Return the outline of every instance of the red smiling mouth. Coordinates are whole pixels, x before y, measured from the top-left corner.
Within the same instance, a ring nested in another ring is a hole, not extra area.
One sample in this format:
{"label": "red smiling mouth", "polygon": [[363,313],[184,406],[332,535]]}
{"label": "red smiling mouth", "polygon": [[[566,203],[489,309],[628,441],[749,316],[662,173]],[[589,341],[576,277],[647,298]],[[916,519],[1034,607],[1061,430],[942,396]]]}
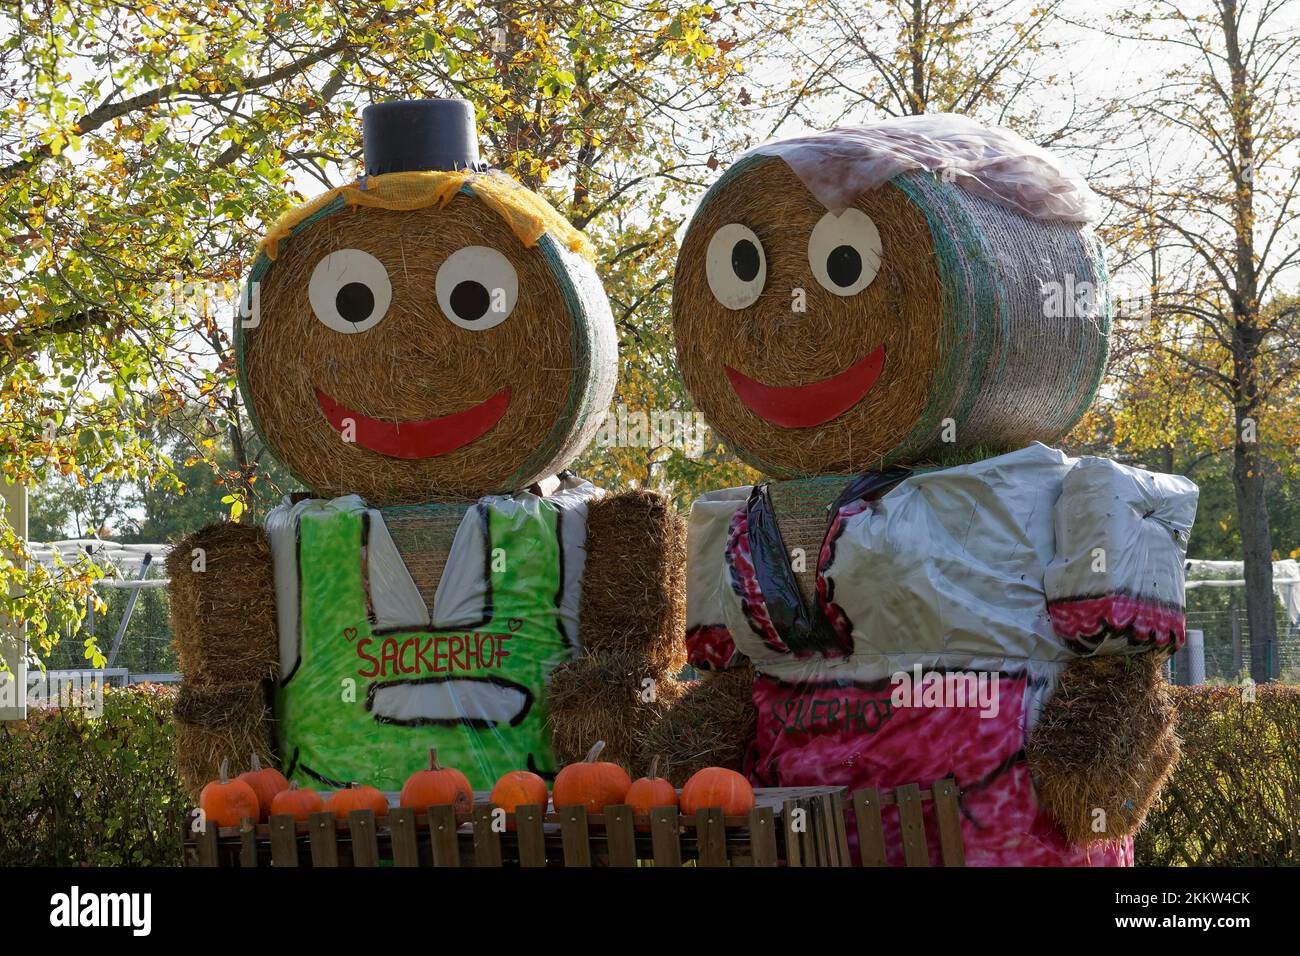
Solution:
{"label": "red smiling mouth", "polygon": [[725,370],[734,391],[745,405],[768,422],[784,428],[804,428],[818,426],[842,414],[862,399],[876,383],[883,368],[886,350],[883,343],[871,353],[853,365],[831,377],[803,385],[789,386],[773,386],[762,384],[725,365]]}
{"label": "red smiling mouth", "polygon": [[368,417],[339,404],[319,388],[315,390],[317,401],[327,420],[340,433],[347,433],[350,421],[350,436],[355,443],[371,451],[390,457],[411,460],[438,456],[460,448],[481,436],[497,424],[504,414],[509,403],[510,389],[506,387],[483,402],[465,410],[440,417],[410,422],[388,422]]}

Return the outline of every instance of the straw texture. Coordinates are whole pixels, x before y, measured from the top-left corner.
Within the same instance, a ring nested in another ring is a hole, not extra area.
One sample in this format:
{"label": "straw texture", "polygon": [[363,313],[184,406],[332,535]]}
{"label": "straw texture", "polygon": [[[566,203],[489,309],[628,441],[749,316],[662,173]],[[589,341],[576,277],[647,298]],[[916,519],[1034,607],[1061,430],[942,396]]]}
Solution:
{"label": "straw texture", "polygon": [[406,568],[414,581],[427,607],[433,609],[438,586],[456,534],[468,509],[468,504],[429,504],[395,507],[382,509],[382,517]]}
{"label": "straw texture", "polygon": [[[524,247],[504,220],[477,196],[461,190],[442,205],[402,211],[368,207],[327,206],[300,222],[273,265],[263,256],[251,274],[260,284],[260,321],[250,329],[235,323],[243,392],[262,435],[294,474],[322,498],[355,492],[379,506],[516,491],[563,468],[593,436],[613,392],[616,347],[612,319],[591,265],[544,234],[533,249]],[[317,388],[350,411],[385,422],[409,423],[438,418],[474,407],[509,388],[508,408],[486,433],[460,447],[433,457],[406,459],[387,456],[344,440],[322,413],[316,394]],[[519,276],[519,299],[509,317],[494,328],[475,331],[455,326],[442,314],[433,291],[438,268],[451,253],[471,245],[489,246],[505,255]],[[339,334],[315,318],[308,296],[308,282],[317,263],[328,253],[347,248],[362,249],[383,263],[392,287],[392,302],[379,325],[357,334]]]}
{"label": "straw texture", "polygon": [[755,732],[758,717],[752,699],[754,671],[747,660],[731,670],[710,672],[702,679],[684,685],[680,698],[662,720],[649,729],[642,744],[646,753],[662,755],[666,763],[665,775],[678,787],[699,770],[713,765],[741,771],[744,752]]}
{"label": "straw texture", "polygon": [[685,602],[686,526],[668,498],[654,492],[635,490],[612,495],[591,504],[588,511],[586,551],[579,619],[581,644],[591,653],[628,652],[643,656],[652,677],[675,673],[685,665]]}
{"label": "straw texture", "polygon": [[182,680],[175,707],[177,766],[183,783],[194,794],[216,776],[221,760],[229,760],[232,767],[244,767],[253,752],[269,766],[274,764],[270,712],[267,706],[266,685],[278,674],[279,658],[271,551],[262,528],[226,522],[205,527],[179,541],[168,554],[169,609]]}
{"label": "straw texture", "polygon": [[[686,387],[710,424],[741,457],[775,478],[861,470],[875,464],[904,436],[925,402],[933,368],[939,359],[942,306],[941,281],[932,264],[932,245],[926,220],[902,191],[890,185],[863,197],[858,204],[877,224],[885,253],[878,276],[854,297],[840,297],[823,288],[814,277],[808,258],[809,235],[825,211],[782,161],[758,158],[723,179],[700,206],[684,239],[678,260],[673,295],[674,326],[679,363]],[[853,365],[882,343],[887,347],[883,371],[870,393],[842,415],[816,428],[783,428],[767,421],[745,406],[733,391],[724,368],[729,367],[767,386],[793,386],[822,380]],[[705,251],[716,229],[733,221],[750,227],[762,242],[767,268],[766,283],[757,301],[745,310],[729,311],[714,299],[705,270]],[[806,312],[794,311],[796,290],[802,290]]]}
{"label": "straw texture", "polygon": [[1054,816],[1072,842],[1084,844],[1111,842],[1138,832],[1176,763],[1182,747],[1175,728],[1175,709],[1163,670],[1164,657],[1151,651],[1132,656],[1110,656],[1080,659],[1069,664],[1028,739],[1027,755],[1041,804]]}
{"label": "straw texture", "polygon": [[548,715],[554,753],[561,765],[581,760],[595,740],[604,740],[606,745],[601,758],[619,764],[635,777],[644,773],[654,752],[645,748],[646,736],[650,729],[662,723],[664,716],[680,699],[685,686],[670,675],[658,674],[644,656],[630,651],[587,653],[553,671],[548,694]]}
{"label": "straw texture", "polygon": [[270,719],[263,682],[253,681],[211,685],[182,684],[175,704],[177,765],[182,782],[194,797],[207,782],[217,778],[220,764],[228,760],[231,767],[247,767],[251,754],[256,754],[265,766],[276,766],[271,744]]}
{"label": "straw texture", "polygon": [[[210,525],[182,539],[170,552],[165,564],[169,579],[169,610],[180,669],[188,683],[220,684],[235,681],[252,681],[277,675],[279,662],[273,570],[269,543],[261,527],[227,523]],[[195,571],[196,550],[202,553],[203,571]]]}
{"label": "straw texture", "polygon": [[679,699],[685,686],[674,676],[684,666],[686,526],[667,498],[651,491],[633,490],[595,500],[588,506],[586,548],[579,621],[582,655],[552,672],[548,698],[553,747],[561,763],[581,759],[595,739],[606,741],[605,758],[620,763],[634,775],[644,773],[653,755],[644,750],[645,735]]}
{"label": "straw texture", "polygon": [[770,482],[768,487],[777,523],[787,555],[793,555],[796,549],[802,550],[802,561],[791,560],[792,569],[797,583],[806,603],[810,607],[814,605],[816,574],[821,547],[830,522],[830,509],[846,486],[847,480],[841,476],[825,476],[811,479]]}
{"label": "straw texture", "polygon": [[[853,474],[897,462],[914,465],[968,446],[1009,450],[1035,440],[1049,442],[1063,435],[1087,408],[1106,362],[1109,319],[1100,247],[1088,229],[1075,223],[1033,220],[927,173],[903,174],[857,202],[879,229],[883,253],[880,271],[868,287],[852,297],[835,296],[816,283],[808,262],[808,237],[825,211],[782,160],[755,156],[733,166],[705,196],[683,240],[674,287],[673,308],[679,362],[685,383],[707,419],[741,457],[771,477],[790,478],[831,473]],[[766,421],[740,401],[723,370],[726,365],[767,386],[807,385],[845,370],[882,343],[886,349],[883,371],[872,389],[846,412],[815,428],[785,428]],[[732,312],[715,301],[706,279],[705,250],[716,229],[732,221],[750,227],[760,239],[766,255],[767,277],[761,297],[749,308]],[[797,289],[806,292],[806,313],[791,310]]]}

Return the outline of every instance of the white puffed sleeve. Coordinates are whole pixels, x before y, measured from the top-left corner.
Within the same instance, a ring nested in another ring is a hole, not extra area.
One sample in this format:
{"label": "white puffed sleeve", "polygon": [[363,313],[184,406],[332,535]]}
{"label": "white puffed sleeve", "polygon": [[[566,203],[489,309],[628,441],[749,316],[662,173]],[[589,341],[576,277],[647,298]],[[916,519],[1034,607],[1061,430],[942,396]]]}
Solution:
{"label": "white puffed sleeve", "polygon": [[1149,647],[1173,650],[1181,646],[1185,637],[1184,561],[1198,496],[1197,486],[1187,478],[1145,471],[1096,457],[1084,457],[1066,474],[1055,512],[1056,555],[1047,568],[1044,584],[1054,631],[1069,647],[1080,653],[1123,653]]}
{"label": "white puffed sleeve", "polygon": [[726,669],[736,660],[737,652],[731,634],[725,622],[722,589],[725,583],[726,544],[731,523],[737,511],[744,507],[752,488],[746,486],[709,492],[693,502],[688,525],[687,557],[687,643],[689,663],[701,670]]}

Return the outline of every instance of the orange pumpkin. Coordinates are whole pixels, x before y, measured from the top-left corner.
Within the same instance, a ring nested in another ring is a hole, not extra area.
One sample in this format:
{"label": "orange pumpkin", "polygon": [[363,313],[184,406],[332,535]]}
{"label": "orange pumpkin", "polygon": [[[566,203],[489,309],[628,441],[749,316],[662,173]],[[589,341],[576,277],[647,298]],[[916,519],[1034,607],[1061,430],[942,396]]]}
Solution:
{"label": "orange pumpkin", "polygon": [[691,816],[699,809],[720,809],[727,815],[731,816],[748,814],[755,804],[754,792],[748,780],[738,772],[718,767],[709,767],[700,770],[691,777],[682,789],[680,802],[681,812]]}
{"label": "orange pumpkin", "polygon": [[[538,805],[545,811],[548,801],[548,792],[546,782],[537,774],[527,771],[510,771],[505,774],[494,784],[489,797],[490,803],[512,814],[521,806]],[[507,824],[509,830],[517,829],[513,820]]]}
{"label": "orange pumpkin", "polygon": [[600,762],[596,759],[604,748],[604,741],[598,741],[591,749],[583,761],[568,765],[559,771],[553,786],[553,801],[557,810],[569,806],[582,805],[591,813],[601,813],[606,806],[624,803],[632,780],[623,768],[611,762]]}
{"label": "orange pumpkin", "polygon": [[263,768],[255,752],[251,757],[251,769],[241,774],[238,778],[248,783],[257,795],[260,811],[260,821],[264,822],[268,819],[272,803],[277,794],[288,789],[289,783],[282,773],[273,767]]}
{"label": "orange pumpkin", "polygon": [[322,798],[315,790],[308,788],[299,789],[296,782],[290,784],[288,788],[277,793],[272,800],[268,816],[283,815],[291,815],[295,821],[306,822],[312,813],[323,811],[325,806]]}
{"label": "orange pumpkin", "polygon": [[219,780],[210,782],[204,786],[200,794],[199,805],[207,822],[217,826],[232,827],[241,825],[243,818],[258,820],[260,812],[257,794],[247,782],[237,779],[232,781],[228,777],[228,760],[222,760],[219,770]]}
{"label": "orange pumpkin", "polygon": [[426,811],[429,806],[453,805],[458,812],[468,812],[473,804],[473,791],[465,775],[458,770],[439,767],[435,749],[430,748],[427,769],[412,773],[403,786],[399,796],[400,807]]}
{"label": "orange pumpkin", "polygon": [[370,809],[378,817],[387,815],[388,805],[385,795],[374,787],[349,783],[346,789],[333,792],[325,802],[324,808],[333,813],[338,820],[347,820],[350,813],[355,810]]}
{"label": "orange pumpkin", "polygon": [[[640,778],[632,783],[626,794],[625,802],[632,807],[636,816],[647,816],[652,808],[677,808],[679,803],[677,791],[667,779],[658,776],[659,757],[655,756],[652,760],[647,776]],[[650,830],[649,824],[637,824],[637,830]]]}

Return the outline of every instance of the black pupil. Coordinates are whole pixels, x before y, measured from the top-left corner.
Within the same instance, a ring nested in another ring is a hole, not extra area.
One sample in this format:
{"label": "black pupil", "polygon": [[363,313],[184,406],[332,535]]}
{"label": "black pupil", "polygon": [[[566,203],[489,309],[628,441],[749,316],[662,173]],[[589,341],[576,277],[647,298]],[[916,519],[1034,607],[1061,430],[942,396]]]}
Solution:
{"label": "black pupil", "polygon": [[489,291],[479,282],[468,280],[458,283],[453,289],[450,296],[450,303],[453,310],[459,317],[467,321],[473,321],[479,319],[487,313],[490,303]]}
{"label": "black pupil", "polygon": [[344,320],[354,323],[361,323],[371,316],[374,306],[374,296],[372,291],[365,283],[351,282],[340,288],[336,296],[336,307],[339,314]]}
{"label": "black pupil", "polygon": [[862,262],[861,257],[857,250],[848,245],[840,245],[831,251],[827,259],[827,274],[834,283],[842,288],[852,286],[858,279],[862,272]]}
{"label": "black pupil", "polygon": [[733,271],[738,278],[745,282],[751,281],[757,276],[760,265],[759,251],[753,242],[747,239],[741,239],[732,247],[731,262]]}

